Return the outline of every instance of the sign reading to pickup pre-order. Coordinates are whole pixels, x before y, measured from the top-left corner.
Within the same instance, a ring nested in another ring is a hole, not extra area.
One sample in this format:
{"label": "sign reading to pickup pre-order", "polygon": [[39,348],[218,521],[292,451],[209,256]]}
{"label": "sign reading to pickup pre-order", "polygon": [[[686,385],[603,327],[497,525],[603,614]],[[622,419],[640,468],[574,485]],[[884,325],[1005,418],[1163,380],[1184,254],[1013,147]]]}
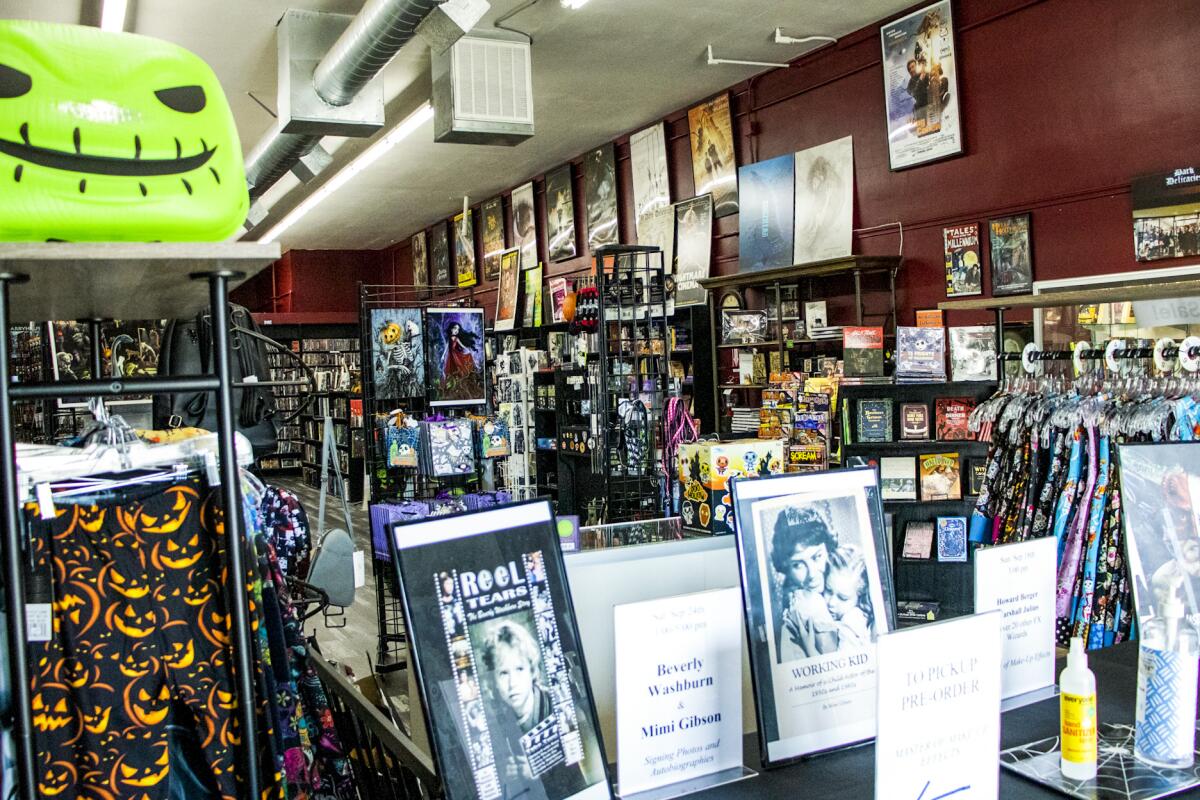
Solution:
{"label": "sign reading to pickup pre-order", "polygon": [[742,767],[742,643],[741,592],[737,587],[614,606],[618,792],[622,797],[716,773]]}

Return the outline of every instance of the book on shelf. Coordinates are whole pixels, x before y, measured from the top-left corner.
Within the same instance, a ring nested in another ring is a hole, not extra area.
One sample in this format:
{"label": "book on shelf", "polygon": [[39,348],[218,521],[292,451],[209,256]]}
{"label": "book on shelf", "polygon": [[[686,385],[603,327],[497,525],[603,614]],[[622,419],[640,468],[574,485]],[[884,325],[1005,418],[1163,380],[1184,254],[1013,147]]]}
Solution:
{"label": "book on shelf", "polygon": [[915,458],[907,455],[897,457],[880,457],[880,483],[882,500],[888,501],[917,500],[917,471]]}
{"label": "book on shelf", "polygon": [[940,397],[935,400],[935,427],[937,439],[943,441],[962,441],[971,440],[975,438],[968,425],[970,416],[976,405],[976,401],[972,398],[966,397]]}
{"label": "book on shelf", "polygon": [[949,328],[950,348],[951,378],[955,381],[997,381],[997,357],[994,325],[981,325],[979,326],[957,326]]}
{"label": "book on shelf", "polygon": [[879,326],[845,326],[843,330],[843,347],[844,373],[847,378],[877,377],[884,375],[883,348],[883,328]]}
{"label": "book on shelf", "polygon": [[958,453],[936,453],[919,455],[920,487],[920,499],[926,502],[962,499],[961,484],[961,461]]}
{"label": "book on shelf", "polygon": [[986,459],[975,458],[967,460],[968,488],[968,494],[975,496],[979,495],[982,491],[986,478],[987,464]]}
{"label": "book on shelf", "polygon": [[908,402],[900,404],[901,440],[928,440],[930,431],[929,418],[929,409],[927,404],[920,402]]}
{"label": "book on shelf", "polygon": [[915,312],[916,327],[935,328],[943,328],[943,312],[939,309],[922,309]]}
{"label": "book on shelf", "polygon": [[906,524],[904,534],[901,557],[906,559],[925,560],[931,558],[935,532],[934,523],[930,521],[913,521]]}
{"label": "book on shelf", "polygon": [[897,622],[902,625],[909,625],[937,621],[941,613],[941,605],[939,601],[925,600],[897,600]]}
{"label": "book on shelf", "polygon": [[967,562],[967,541],[966,518],[962,516],[938,516],[937,521],[937,535],[938,561],[947,562]]}
{"label": "book on shelf", "polygon": [[895,374],[897,382],[912,381],[945,381],[945,337],[943,328],[899,326],[896,330],[897,341],[896,348],[896,367]]}
{"label": "book on shelf", "polygon": [[892,431],[892,401],[888,398],[862,399],[857,402],[857,441],[861,443],[868,443],[889,442],[893,440]]}

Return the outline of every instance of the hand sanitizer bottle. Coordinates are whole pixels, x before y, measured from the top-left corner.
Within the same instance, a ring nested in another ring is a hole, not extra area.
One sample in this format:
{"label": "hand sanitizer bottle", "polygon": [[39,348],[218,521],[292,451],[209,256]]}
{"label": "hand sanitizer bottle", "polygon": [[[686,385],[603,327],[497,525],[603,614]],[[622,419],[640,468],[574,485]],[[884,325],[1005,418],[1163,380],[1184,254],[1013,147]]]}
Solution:
{"label": "hand sanitizer bottle", "polygon": [[1138,676],[1134,755],[1139,759],[1156,767],[1189,768],[1193,765],[1197,712],[1197,683],[1200,652],[1196,628],[1185,620],[1186,608],[1181,598],[1184,576],[1177,571],[1153,576],[1152,584],[1157,614],[1142,626]]}
{"label": "hand sanitizer bottle", "polygon": [[1060,721],[1061,771],[1066,778],[1078,781],[1086,781],[1095,777],[1097,769],[1097,741],[1095,676],[1087,665],[1087,657],[1081,637],[1071,638],[1066,667],[1060,675]]}

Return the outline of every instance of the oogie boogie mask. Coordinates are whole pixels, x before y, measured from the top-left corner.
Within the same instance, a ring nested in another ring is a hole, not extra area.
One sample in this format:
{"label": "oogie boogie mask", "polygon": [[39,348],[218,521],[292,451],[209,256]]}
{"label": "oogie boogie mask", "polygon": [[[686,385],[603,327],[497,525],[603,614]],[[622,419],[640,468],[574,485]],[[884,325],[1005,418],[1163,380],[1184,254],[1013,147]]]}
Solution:
{"label": "oogie boogie mask", "polygon": [[135,35],[103,32],[96,28],[0,19],[0,240],[135,241],[174,240],[222,240],[235,233],[245,219],[249,202],[240,144],[228,103],[212,70],[198,56],[165,41]]}

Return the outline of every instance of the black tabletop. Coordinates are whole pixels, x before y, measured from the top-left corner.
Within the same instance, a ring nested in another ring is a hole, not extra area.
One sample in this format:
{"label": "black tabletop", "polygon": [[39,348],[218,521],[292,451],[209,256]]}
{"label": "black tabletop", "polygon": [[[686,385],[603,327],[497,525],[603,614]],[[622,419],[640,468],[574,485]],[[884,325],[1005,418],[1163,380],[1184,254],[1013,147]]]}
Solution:
{"label": "black tabletop", "polygon": [[[870,744],[811,757],[792,765],[770,770],[761,770],[757,734],[746,737],[745,764],[761,772],[757,777],[698,793],[693,797],[720,800],[739,798],[778,798],[819,797],[823,800],[868,800],[874,796],[874,746]],[[1089,654],[1089,665],[1097,676],[1098,722],[1132,724],[1135,710],[1137,643],[1126,643]],[[1059,707],[1057,697],[1002,714],[1001,748],[1005,749],[1058,735]],[[1060,798],[1064,796],[1000,768],[1000,797],[1025,799]],[[1200,787],[1174,796],[1180,798],[1200,798]]]}

